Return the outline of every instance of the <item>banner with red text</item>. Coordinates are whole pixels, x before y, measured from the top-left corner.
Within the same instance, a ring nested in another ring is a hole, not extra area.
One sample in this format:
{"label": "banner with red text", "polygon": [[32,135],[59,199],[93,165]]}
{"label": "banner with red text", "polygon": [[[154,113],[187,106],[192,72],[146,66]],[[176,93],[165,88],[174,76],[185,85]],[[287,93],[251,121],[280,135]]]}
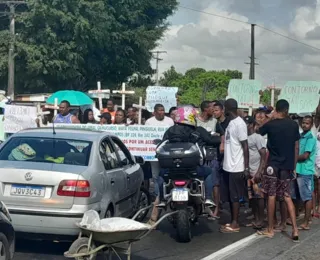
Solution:
{"label": "banner with red text", "polygon": [[[139,125],[133,125],[129,126],[121,125],[112,125],[78,124],[54,124],[55,128],[61,128],[83,129],[97,131],[105,131],[116,136],[120,138],[134,156],[141,156],[147,161],[156,161],[155,154],[155,150],[156,146],[153,144],[153,140],[158,139],[162,139],[163,136],[168,127],[149,126]],[[81,148],[78,149],[81,150]]]}

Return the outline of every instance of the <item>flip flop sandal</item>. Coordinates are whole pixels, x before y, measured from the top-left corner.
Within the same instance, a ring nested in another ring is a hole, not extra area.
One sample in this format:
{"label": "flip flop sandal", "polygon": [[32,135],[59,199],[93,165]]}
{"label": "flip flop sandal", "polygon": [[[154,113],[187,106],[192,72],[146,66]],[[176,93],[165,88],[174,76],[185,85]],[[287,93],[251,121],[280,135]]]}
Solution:
{"label": "flip flop sandal", "polygon": [[279,226],[274,228],[274,232],[278,233],[285,232],[286,231],[286,227],[284,228]]}
{"label": "flip flop sandal", "polygon": [[208,220],[216,221],[214,220],[218,220],[221,218],[217,216],[210,216],[209,215]]}
{"label": "flip flop sandal", "polygon": [[224,225],[222,225],[221,224],[220,229],[225,229],[226,227],[230,227],[231,225],[232,224],[228,223]]}
{"label": "flip flop sandal", "polygon": [[253,229],[260,230],[264,229],[263,228],[263,225],[253,225]]}
{"label": "flip flop sandal", "polygon": [[238,233],[240,232],[240,228],[238,228],[234,229],[229,226],[228,227],[224,227],[226,228],[220,230],[221,233],[227,234],[234,233]]}
{"label": "flip flop sandal", "polygon": [[302,230],[306,231],[310,230],[310,227],[299,226],[298,229],[298,230]]}
{"label": "flip flop sandal", "polygon": [[312,217],[315,218],[320,218],[320,213],[316,213],[312,214]]}
{"label": "flip flop sandal", "polygon": [[271,234],[266,231],[268,230],[260,230],[262,231],[257,231],[257,234],[261,236],[269,238],[273,238],[274,236],[274,234]]}

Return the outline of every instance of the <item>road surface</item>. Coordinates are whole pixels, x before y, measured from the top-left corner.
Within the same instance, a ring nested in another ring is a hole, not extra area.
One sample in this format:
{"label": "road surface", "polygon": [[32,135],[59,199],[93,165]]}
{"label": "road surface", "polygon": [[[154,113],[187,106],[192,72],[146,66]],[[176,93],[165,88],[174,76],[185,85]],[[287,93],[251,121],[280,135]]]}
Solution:
{"label": "road surface", "polygon": [[[288,228],[288,233],[278,234],[272,239],[262,238],[255,235],[254,229],[242,227],[240,233],[230,234],[222,234],[218,231],[221,224],[226,223],[229,219],[229,214],[225,210],[220,221],[212,221],[205,219],[201,219],[199,225],[193,227],[193,240],[187,244],[180,244],[175,241],[175,231],[169,223],[165,221],[161,224],[158,229],[152,232],[149,236],[133,245],[132,260],[153,260],[157,259],[166,260],[241,260],[245,259],[250,260],[318,260],[320,253],[320,220],[314,220],[311,231],[300,231],[300,244],[292,243],[290,239],[290,228]],[[70,243],[60,243],[19,240],[17,242],[16,254],[14,260],[66,260],[63,256],[63,252],[68,250]],[[245,223],[245,215],[242,213],[243,218],[242,223]],[[97,260],[104,259],[101,255]]]}
{"label": "road surface", "polygon": [[[243,228],[239,234],[223,234],[219,233],[219,222],[205,219],[201,219],[199,225],[193,227],[193,233],[194,236],[192,242],[187,244],[180,244],[175,241],[175,231],[169,223],[165,221],[161,224],[158,229],[152,232],[149,236],[133,245],[133,253],[132,260],[160,259],[169,260],[195,260],[200,259],[243,238],[255,232],[250,228]],[[18,240],[17,244],[16,253],[14,260],[64,260],[63,252],[68,250],[70,243],[64,243],[42,242],[36,241]],[[220,223],[226,223],[229,217],[225,210],[225,212]],[[99,260],[104,258],[98,257]]]}

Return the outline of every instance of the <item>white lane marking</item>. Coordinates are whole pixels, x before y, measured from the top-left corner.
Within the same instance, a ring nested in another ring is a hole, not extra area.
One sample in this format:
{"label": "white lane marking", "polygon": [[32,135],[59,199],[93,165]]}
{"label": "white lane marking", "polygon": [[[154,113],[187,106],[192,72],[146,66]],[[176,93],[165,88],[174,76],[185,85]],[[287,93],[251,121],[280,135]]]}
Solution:
{"label": "white lane marking", "polygon": [[263,237],[256,234],[253,234],[234,243],[216,252],[211,254],[206,257],[201,259],[202,260],[220,260],[225,259],[225,258],[234,254],[238,251],[258,240]]}

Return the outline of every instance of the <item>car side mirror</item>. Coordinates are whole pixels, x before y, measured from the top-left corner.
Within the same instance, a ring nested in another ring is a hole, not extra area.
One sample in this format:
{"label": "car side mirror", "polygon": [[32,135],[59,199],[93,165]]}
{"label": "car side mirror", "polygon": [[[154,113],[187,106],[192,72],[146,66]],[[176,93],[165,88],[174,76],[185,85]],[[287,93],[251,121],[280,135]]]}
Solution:
{"label": "car side mirror", "polygon": [[145,161],[143,157],[139,156],[135,156],[136,163],[141,164],[139,165],[144,165],[145,163]]}

